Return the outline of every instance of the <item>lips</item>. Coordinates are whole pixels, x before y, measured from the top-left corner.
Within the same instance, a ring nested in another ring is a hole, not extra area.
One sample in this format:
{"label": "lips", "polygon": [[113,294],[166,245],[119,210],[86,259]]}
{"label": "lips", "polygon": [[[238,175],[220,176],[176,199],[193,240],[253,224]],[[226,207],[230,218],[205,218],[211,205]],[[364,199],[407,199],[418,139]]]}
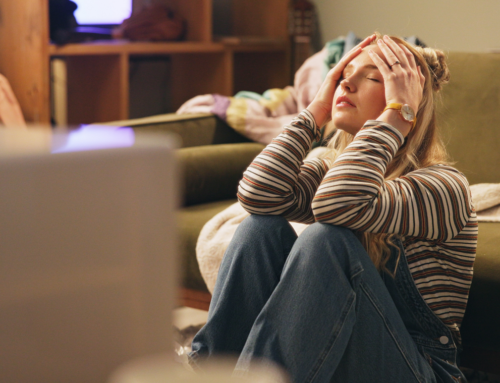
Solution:
{"label": "lips", "polygon": [[336,101],[336,106],[339,107],[356,107],[355,105],[348,97],[344,96],[339,96]]}

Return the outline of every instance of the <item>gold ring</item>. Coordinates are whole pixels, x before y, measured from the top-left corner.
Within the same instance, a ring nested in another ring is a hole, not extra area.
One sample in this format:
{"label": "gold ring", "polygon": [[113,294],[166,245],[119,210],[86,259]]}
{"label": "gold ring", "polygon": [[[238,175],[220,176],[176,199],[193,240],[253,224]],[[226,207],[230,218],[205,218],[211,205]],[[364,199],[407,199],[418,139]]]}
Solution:
{"label": "gold ring", "polygon": [[390,66],[391,69],[394,65],[400,64],[400,62],[401,61],[397,60],[391,65]]}

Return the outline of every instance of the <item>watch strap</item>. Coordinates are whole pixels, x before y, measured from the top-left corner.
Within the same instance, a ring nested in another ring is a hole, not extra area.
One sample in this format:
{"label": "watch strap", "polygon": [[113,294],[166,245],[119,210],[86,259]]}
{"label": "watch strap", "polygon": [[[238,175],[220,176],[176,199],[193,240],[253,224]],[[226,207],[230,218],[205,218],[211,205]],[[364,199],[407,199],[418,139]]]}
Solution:
{"label": "watch strap", "polygon": [[[400,113],[401,115],[401,110],[404,105],[405,104],[399,103],[390,103],[385,106],[384,111],[391,109],[398,110]],[[407,120],[402,116],[405,121],[412,122],[411,130],[415,127],[417,121],[416,114],[413,120],[414,121],[409,121]]]}

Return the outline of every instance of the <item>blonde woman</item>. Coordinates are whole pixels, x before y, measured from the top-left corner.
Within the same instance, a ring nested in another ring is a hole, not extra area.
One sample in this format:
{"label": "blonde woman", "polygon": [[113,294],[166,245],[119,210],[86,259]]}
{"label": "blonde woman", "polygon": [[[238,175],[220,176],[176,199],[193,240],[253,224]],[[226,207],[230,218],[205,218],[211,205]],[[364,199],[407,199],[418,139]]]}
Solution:
{"label": "blonde woman", "polygon": [[[223,259],[210,308],[208,321],[194,339],[190,360],[195,366],[217,354],[234,354],[239,358],[235,369],[244,373],[251,369],[252,360],[263,358],[273,361],[288,371],[293,382],[454,382],[466,380],[456,365],[461,341],[459,330],[468,296],[476,250],[477,222],[466,177],[448,164],[445,151],[437,132],[434,107],[436,93],[449,77],[443,53],[437,50],[416,48],[396,37],[372,35],[351,51],[331,70],[313,102],[259,155],[245,172],[238,191],[239,201],[251,215],[240,225]],[[331,151],[325,158],[303,161],[322,126],[329,121],[338,130],[329,144]],[[312,224],[297,238],[287,220]]]}

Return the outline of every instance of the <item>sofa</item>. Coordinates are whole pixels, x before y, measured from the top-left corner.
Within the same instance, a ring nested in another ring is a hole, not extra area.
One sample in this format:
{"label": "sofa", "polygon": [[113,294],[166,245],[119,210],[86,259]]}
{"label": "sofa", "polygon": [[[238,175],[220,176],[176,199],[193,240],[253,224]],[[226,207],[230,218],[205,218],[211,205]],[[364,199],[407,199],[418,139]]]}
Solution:
{"label": "sofa", "polygon": [[[178,157],[184,172],[184,202],[179,215],[181,250],[183,268],[180,303],[191,307],[208,309],[210,296],[198,268],[195,251],[196,242],[203,225],[216,214],[235,202],[237,185],[244,170],[264,146],[250,141],[237,133],[221,120],[211,114],[183,115],[170,114],[126,121],[116,121],[109,124],[132,127],[138,136],[147,132],[176,132],[184,142],[178,152]],[[470,185],[480,183],[500,183],[500,55],[472,53],[449,53],[448,61],[451,73],[451,81],[444,89],[439,103],[437,117],[447,147],[456,167],[467,175]],[[493,373],[500,373],[500,223],[480,223],[476,263],[468,304],[462,327],[463,344],[464,348],[460,362],[462,366]]]}

